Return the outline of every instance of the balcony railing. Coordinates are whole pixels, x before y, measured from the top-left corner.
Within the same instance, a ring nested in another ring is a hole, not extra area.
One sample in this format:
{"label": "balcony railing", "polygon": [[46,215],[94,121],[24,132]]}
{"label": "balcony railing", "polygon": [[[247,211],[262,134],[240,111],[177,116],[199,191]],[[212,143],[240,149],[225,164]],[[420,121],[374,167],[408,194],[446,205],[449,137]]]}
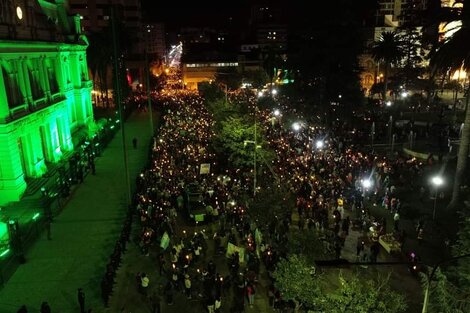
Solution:
{"label": "balcony railing", "polygon": [[82,80],[81,84],[81,88],[91,88],[93,87],[93,83],[92,80]]}

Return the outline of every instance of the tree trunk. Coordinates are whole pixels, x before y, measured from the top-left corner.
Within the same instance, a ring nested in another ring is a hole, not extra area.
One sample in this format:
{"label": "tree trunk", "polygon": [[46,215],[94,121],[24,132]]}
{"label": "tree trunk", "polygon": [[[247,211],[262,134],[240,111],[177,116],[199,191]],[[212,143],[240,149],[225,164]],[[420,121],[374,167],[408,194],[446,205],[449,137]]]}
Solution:
{"label": "tree trunk", "polygon": [[301,307],[302,307],[302,303],[301,303],[298,301],[294,300],[295,305],[294,312],[297,313],[299,312]]}
{"label": "tree trunk", "polygon": [[387,64],[385,64],[384,73],[384,87],[382,97],[385,102],[387,96],[388,82],[388,69],[389,65]]}
{"label": "tree trunk", "polygon": [[460,188],[462,181],[467,165],[469,149],[470,137],[470,110],[468,109],[468,105],[470,98],[470,86],[467,91],[466,100],[466,105],[467,109],[465,113],[465,117],[464,124],[460,141],[456,170],[453,187],[452,197],[451,201],[448,206],[448,209],[453,210],[457,208],[460,197]]}
{"label": "tree trunk", "polygon": [[434,97],[435,92],[435,88],[432,87],[435,86],[434,83],[435,72],[433,71],[432,70],[430,77],[429,75],[427,90],[428,93],[427,98],[427,105],[430,107],[432,103],[432,101]]}

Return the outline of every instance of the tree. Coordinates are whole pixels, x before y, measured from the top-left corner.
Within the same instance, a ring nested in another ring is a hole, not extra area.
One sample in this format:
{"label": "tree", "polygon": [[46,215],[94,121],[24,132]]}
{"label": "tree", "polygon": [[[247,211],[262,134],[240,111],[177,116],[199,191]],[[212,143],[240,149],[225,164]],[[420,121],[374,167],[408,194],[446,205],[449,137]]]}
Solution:
{"label": "tree", "polygon": [[[463,216],[463,221],[460,225],[460,229],[458,233],[458,237],[456,245],[452,248],[452,253],[455,257],[468,254],[470,253],[470,216]],[[458,269],[457,267],[458,275],[458,281],[459,285],[463,287],[470,285],[470,263],[468,258],[463,258],[458,261]]]}
{"label": "tree", "polygon": [[[232,167],[237,168],[246,167],[244,168],[249,168],[253,167],[253,150],[254,148],[252,144],[248,145],[246,141],[253,141],[254,137],[254,124],[243,118],[239,117],[228,117],[227,119],[221,122],[221,128],[216,137],[216,144],[214,145],[220,154],[226,156],[228,161]],[[264,138],[261,125],[257,125],[258,131],[257,144],[262,147],[257,149],[258,160],[264,160],[269,163],[274,159],[274,153],[268,149],[268,145]]]}
{"label": "tree", "polygon": [[275,270],[272,275],[275,280],[275,286],[282,294],[284,299],[293,301],[295,304],[295,312],[298,312],[301,307],[305,306],[312,309],[320,301],[321,295],[319,284],[319,277],[315,273],[315,268],[308,263],[304,256],[292,255],[285,259],[281,259],[278,263]]}
{"label": "tree", "polygon": [[426,53],[423,45],[422,44],[422,35],[418,28],[411,26],[407,26],[402,28],[398,36],[398,37],[403,54],[403,66],[400,70],[399,73],[406,88],[410,88],[415,85],[419,77],[422,73],[424,69],[423,66],[424,57]]}
{"label": "tree", "polygon": [[[219,85],[210,83],[208,82],[202,82],[198,84],[198,88],[201,95],[204,97],[206,104],[211,105],[212,102],[215,102],[220,99],[223,99],[224,95],[224,93],[220,87]],[[214,114],[214,111],[210,113]],[[210,112],[210,108],[208,108],[209,110]]]}
{"label": "tree", "polygon": [[289,254],[295,254],[302,255],[306,257],[307,261],[313,264],[315,260],[328,259],[334,258],[334,255],[326,254],[324,249],[323,242],[319,238],[316,231],[312,229],[300,231],[291,230],[288,236],[289,250]]}
{"label": "tree", "polygon": [[[437,269],[431,284],[430,289],[428,307],[428,312],[453,313],[462,313],[470,311],[470,300],[469,302],[470,294],[463,289],[459,288],[449,281],[448,274],[440,269]],[[423,274],[421,276],[421,282],[423,289],[427,288],[429,283],[427,275]]]}
{"label": "tree", "polygon": [[215,79],[216,83],[221,84],[227,87],[228,90],[235,90],[239,88],[240,88],[242,80],[242,75],[234,68],[230,68],[228,69],[222,70],[218,70],[215,74]]}
{"label": "tree", "polygon": [[273,83],[274,78],[276,74],[275,75],[275,70],[279,68],[283,62],[281,57],[280,52],[274,45],[269,45],[261,52],[263,61],[263,66],[265,70],[268,74],[270,84],[271,83]]}
{"label": "tree", "polygon": [[341,272],[339,276],[340,286],[341,287],[330,293],[326,294],[326,301],[323,301],[320,309],[314,310],[314,312],[331,312],[354,313],[397,313],[404,312],[407,307],[404,296],[391,290],[389,286],[390,273],[385,279],[371,280],[360,278],[356,275],[346,278]]}
{"label": "tree", "polygon": [[[462,6],[455,6],[446,10],[445,21],[448,25],[452,22],[460,21],[461,26],[455,26],[451,31],[455,31],[452,35],[448,36],[444,41],[438,44],[431,56],[431,66],[437,70],[445,73],[462,69],[469,73],[470,67],[470,0],[455,1]],[[470,139],[470,110],[468,110],[468,105],[470,98],[470,88],[467,87],[466,96],[466,105],[467,109],[465,115],[464,125],[460,142],[458,154],[456,170],[453,187],[452,198],[448,206],[449,209],[455,209],[459,203],[460,197],[460,189],[465,171],[467,167]]]}
{"label": "tree", "polygon": [[247,71],[243,73],[243,79],[247,82],[251,83],[253,88],[260,88],[264,86],[265,86],[269,79],[268,75],[267,75],[266,71],[262,70],[256,70],[254,71]]}
{"label": "tree", "polygon": [[87,53],[88,64],[90,68],[91,73],[93,80],[94,88],[95,88],[101,91],[101,93],[106,93],[108,88],[107,70],[111,66],[112,62],[112,46],[111,35],[108,28],[100,32],[91,32],[88,36],[90,43]]}
{"label": "tree", "polygon": [[264,186],[257,194],[255,198],[249,198],[248,214],[260,225],[267,225],[272,221],[282,217],[285,212],[290,212],[294,207],[294,200],[289,192],[287,192],[284,188],[276,186],[277,182],[273,183],[273,179],[268,180],[271,182],[271,186]]}
{"label": "tree", "polygon": [[396,65],[402,60],[403,54],[403,50],[400,44],[399,35],[395,32],[383,32],[379,40],[375,42],[371,50],[372,55],[376,62],[383,64],[384,68],[384,86],[382,94],[382,97],[385,101],[387,94],[389,69],[392,65]]}
{"label": "tree", "polygon": [[[94,86],[99,88],[100,91],[107,94],[109,84],[108,79],[108,72],[112,65],[113,47],[113,39],[112,30],[110,25],[99,32],[91,32],[88,36],[90,43],[87,54],[88,62],[93,79]],[[121,22],[116,23],[118,38],[118,55],[123,56],[127,55],[127,49],[130,45],[131,42],[129,33]],[[125,99],[129,91],[129,86],[126,79],[126,70],[124,62],[124,57],[120,57],[118,61],[119,66],[120,80],[122,95],[121,99]],[[114,71],[110,71],[112,72],[113,87],[115,82]]]}

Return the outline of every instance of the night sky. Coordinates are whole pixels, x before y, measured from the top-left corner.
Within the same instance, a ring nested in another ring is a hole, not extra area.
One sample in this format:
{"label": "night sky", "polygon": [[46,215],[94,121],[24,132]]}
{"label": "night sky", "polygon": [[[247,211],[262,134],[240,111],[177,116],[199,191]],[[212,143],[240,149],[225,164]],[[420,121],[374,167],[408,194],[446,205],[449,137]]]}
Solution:
{"label": "night sky", "polygon": [[144,13],[144,18],[150,21],[166,23],[168,27],[179,26],[204,26],[221,24],[222,25],[227,22],[228,17],[232,17],[234,21],[241,20],[246,20],[249,15],[250,9],[250,5],[260,3],[269,5],[271,3],[280,1],[274,0],[266,1],[238,0],[233,2],[209,0],[194,1],[190,2],[174,1],[167,1],[143,0],[142,2]]}

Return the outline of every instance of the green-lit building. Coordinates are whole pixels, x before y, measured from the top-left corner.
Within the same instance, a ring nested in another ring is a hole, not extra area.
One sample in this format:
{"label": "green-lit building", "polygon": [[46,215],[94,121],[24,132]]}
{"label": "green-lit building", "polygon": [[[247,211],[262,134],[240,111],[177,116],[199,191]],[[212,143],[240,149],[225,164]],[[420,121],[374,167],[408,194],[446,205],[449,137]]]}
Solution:
{"label": "green-lit building", "polygon": [[0,206],[12,201],[19,200],[26,189],[28,177],[40,177],[46,173],[49,165],[60,161],[65,152],[73,150],[72,135],[78,128],[85,127],[93,121],[93,115],[91,97],[92,83],[89,79],[86,60],[87,38],[81,34],[80,16],[69,16],[65,10],[66,4],[64,0],[0,0],[0,190]]}

